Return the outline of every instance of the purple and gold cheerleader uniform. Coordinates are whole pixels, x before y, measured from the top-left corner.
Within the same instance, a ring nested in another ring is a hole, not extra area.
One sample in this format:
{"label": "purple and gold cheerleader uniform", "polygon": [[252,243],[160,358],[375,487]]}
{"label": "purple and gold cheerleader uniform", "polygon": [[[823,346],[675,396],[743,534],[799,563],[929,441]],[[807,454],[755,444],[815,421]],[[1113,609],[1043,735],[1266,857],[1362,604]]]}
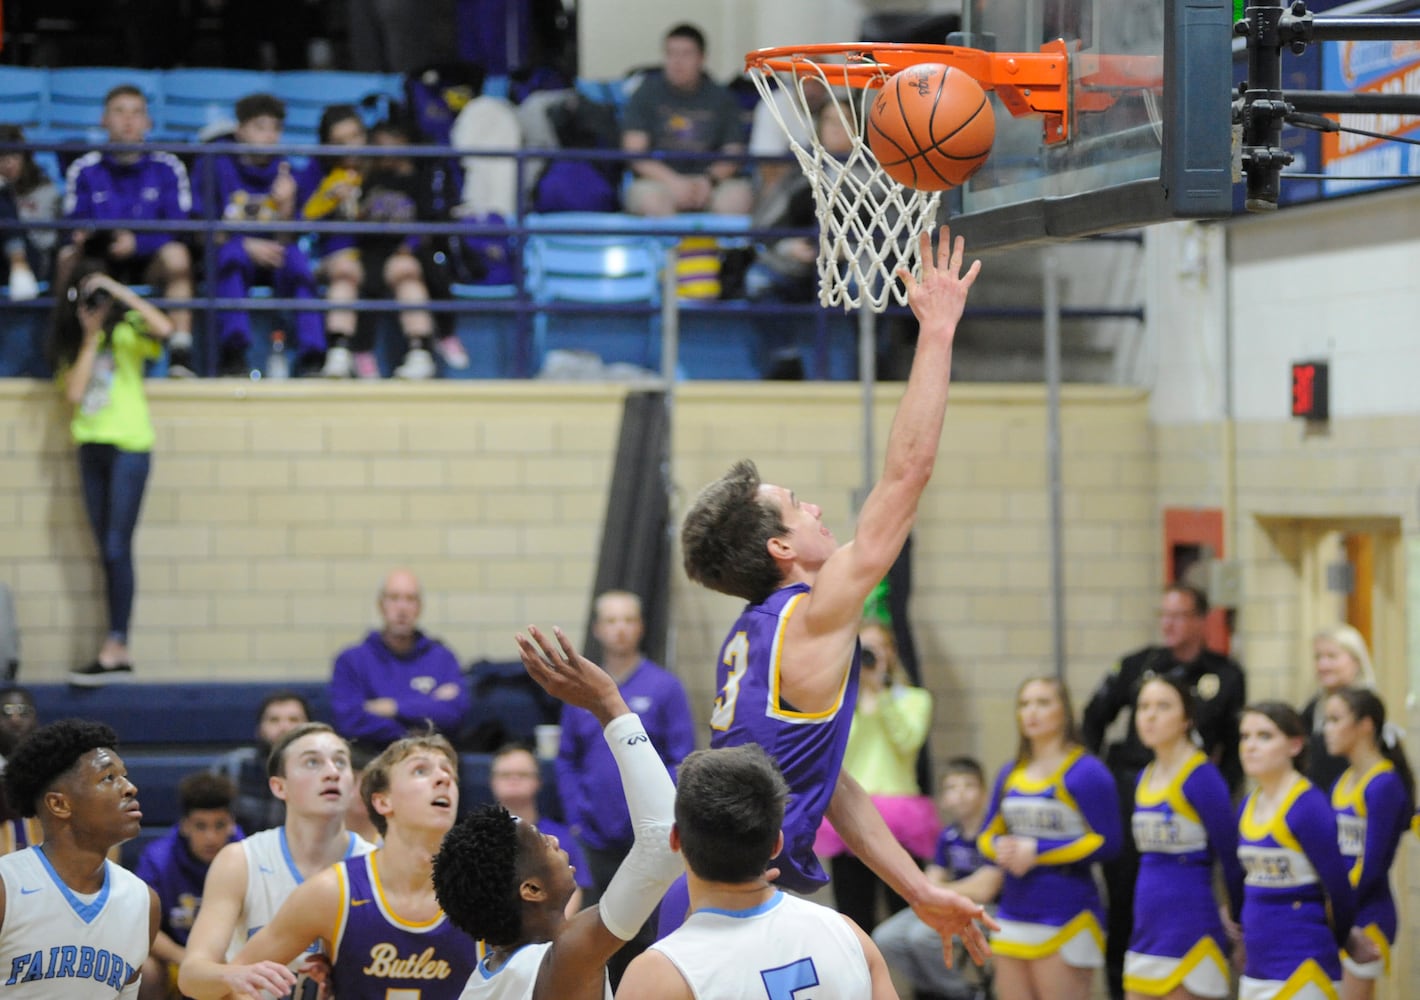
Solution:
{"label": "purple and gold cheerleader uniform", "polygon": [[991,937],[993,952],[1000,956],[1030,960],[1059,952],[1069,966],[1093,968],[1103,966],[1103,908],[1091,869],[1092,864],[1112,858],[1122,846],[1122,832],[1115,780],[1101,762],[1075,747],[1051,776],[1039,782],[1027,777],[1023,763],[1005,766],[996,780],[990,810],[977,842],[983,854],[992,864],[997,862],[996,839],[1006,835],[1035,838],[1037,845],[1036,865],[1021,878],[1005,873],[997,917],[1001,930]]}
{"label": "purple and gold cheerleader uniform", "polygon": [[1230,989],[1229,948],[1212,888],[1213,863],[1221,862],[1234,916],[1240,911],[1243,875],[1237,856],[1237,831],[1227,785],[1218,769],[1200,752],[1193,753],[1165,789],[1152,790],[1147,786],[1155,765],[1151,764],[1139,775],[1131,830],[1141,858],[1134,899],[1133,931],[1124,966],[1124,989],[1148,996],[1165,996],[1181,985],[1197,997],[1227,997]]}
{"label": "purple and gold cheerleader uniform", "polygon": [[1376,979],[1389,970],[1391,947],[1396,938],[1398,917],[1389,882],[1389,871],[1409,819],[1409,796],[1391,761],[1384,759],[1358,778],[1352,768],[1345,771],[1333,788],[1331,804],[1337,819],[1339,848],[1344,859],[1350,864],[1350,881],[1356,892],[1357,914],[1355,924],[1377,944],[1382,957],[1371,963],[1357,963],[1345,955],[1341,956],[1343,967],[1359,978]]}
{"label": "purple and gold cheerleader uniform", "polygon": [[1341,971],[1339,952],[1355,921],[1355,898],[1338,845],[1336,821],[1325,796],[1304,778],[1298,778],[1269,823],[1260,825],[1253,817],[1257,793],[1250,794],[1240,812],[1238,854],[1245,872],[1242,923],[1246,960],[1239,991],[1239,1000],[1336,1000]]}
{"label": "purple and gold cheerleader uniform", "polygon": [[380,884],[377,852],[343,861],[337,865],[342,898],[340,914],[331,942],[332,985],[339,1000],[383,1000],[397,996],[420,997],[424,1000],[457,1000],[480,960],[478,943],[450,922],[441,910],[434,919],[421,923],[406,921],[390,908]]}

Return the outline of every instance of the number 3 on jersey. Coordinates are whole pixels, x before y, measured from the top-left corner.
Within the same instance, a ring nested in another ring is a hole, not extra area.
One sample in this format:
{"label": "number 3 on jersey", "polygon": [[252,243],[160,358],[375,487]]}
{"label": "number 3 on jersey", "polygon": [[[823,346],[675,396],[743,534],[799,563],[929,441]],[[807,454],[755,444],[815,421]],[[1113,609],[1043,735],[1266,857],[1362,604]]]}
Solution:
{"label": "number 3 on jersey", "polygon": [[773,969],[761,971],[761,977],[764,983],[767,997],[771,1000],[794,1000],[795,992],[820,984],[812,958],[804,958],[788,965]]}
{"label": "number 3 on jersey", "polygon": [[726,645],[723,660],[724,665],[729,668],[729,672],[713,707],[710,723],[712,729],[719,731],[727,730],[733,722],[741,682],[749,662],[749,644],[746,632],[738,632]]}

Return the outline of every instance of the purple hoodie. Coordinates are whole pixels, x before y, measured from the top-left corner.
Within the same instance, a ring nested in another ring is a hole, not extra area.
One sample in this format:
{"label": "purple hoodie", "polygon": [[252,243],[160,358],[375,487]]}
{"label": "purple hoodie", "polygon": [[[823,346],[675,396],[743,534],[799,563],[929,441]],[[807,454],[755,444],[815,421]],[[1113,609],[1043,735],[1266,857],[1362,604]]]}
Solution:
{"label": "purple hoodie", "polygon": [[[96,151],[82,156],[71,164],[66,175],[64,211],[67,220],[121,223],[128,221],[153,221],[189,218],[192,208],[191,189],[186,168],[176,156],[163,152],[147,154],[132,163],[120,163],[107,153]],[[151,231],[135,232],[136,254],[149,257],[165,244],[177,238],[175,234]]]}
{"label": "purple hoodie", "polygon": [[[451,738],[457,733],[469,709],[470,699],[455,655],[439,641],[417,632],[414,648],[408,656],[398,656],[384,642],[379,631],[372,631],[361,644],[345,649],[336,659],[329,688],[333,724],[336,731],[347,739],[385,746],[430,722],[442,733]],[[379,698],[393,698],[398,706],[396,717],[387,718],[367,713],[364,702]],[[432,695],[437,688],[450,681],[459,685],[459,695],[451,700],[438,700]]]}

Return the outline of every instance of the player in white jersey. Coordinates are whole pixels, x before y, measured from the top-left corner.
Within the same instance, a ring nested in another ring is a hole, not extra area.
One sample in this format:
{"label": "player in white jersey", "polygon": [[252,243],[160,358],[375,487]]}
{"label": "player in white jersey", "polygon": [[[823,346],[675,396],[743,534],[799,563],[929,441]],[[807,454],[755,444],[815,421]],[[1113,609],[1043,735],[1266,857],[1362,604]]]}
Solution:
{"label": "player in white jersey", "polygon": [[460,1000],[610,1000],[606,961],[637,933],[683,866],[668,845],[675,787],[639,719],[627,706],[614,679],[577,653],[559,629],[555,645],[535,629],[529,629],[533,641],[518,636],[522,660],[529,674],[551,694],[596,716],[618,767],[636,839],[597,905],[566,919],[564,909],[576,887],[573,871],[556,837],[543,834],[496,805],[479,808],[450,830],[434,862],[434,887],[442,908],[454,924],[490,948],[468,979]]}
{"label": "player in white jersey", "polygon": [[44,832],[43,844],[0,857],[0,995],[17,1000],[62,997],[66,1000],[137,997],[141,970],[162,919],[158,895],[134,875],[108,860],[109,850],[139,834],[142,818],[134,785],[128,780],[125,765],[114,749],[118,739],[107,725],[68,719],[43,727],[24,740],[8,760],[4,778],[8,801],[26,817],[37,816]]}
{"label": "player in white jersey", "polygon": [[345,858],[368,853],[375,847],[345,829],[345,811],[354,792],[349,746],[325,723],[307,723],[290,730],[275,743],[267,763],[273,795],[286,802],[286,824],[222,848],[209,870],[203,892],[203,903],[190,934],[186,955],[179,971],[179,989],[196,1000],[215,1000],[233,994],[288,996],[296,977],[289,968],[273,961],[239,965],[230,961],[242,945],[273,917],[283,901],[304,881]]}
{"label": "player in white jersey", "polygon": [[749,996],[790,997],[813,986],[815,1000],[896,1000],[897,995],[881,953],[866,933],[849,918],[817,904],[784,894],[769,881],[764,871],[783,845],[782,822],[789,789],[775,764],[758,744],[694,752],[681,763],[670,844],[683,855],[688,871],[690,914],[681,926],[631,963],[618,989],[617,1000],[731,1000]]}

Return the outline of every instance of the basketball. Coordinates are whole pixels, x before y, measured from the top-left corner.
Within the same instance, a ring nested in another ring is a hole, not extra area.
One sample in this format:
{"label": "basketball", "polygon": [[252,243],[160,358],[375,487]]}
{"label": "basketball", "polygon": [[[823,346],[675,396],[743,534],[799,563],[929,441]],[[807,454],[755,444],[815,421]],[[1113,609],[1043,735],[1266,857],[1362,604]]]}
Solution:
{"label": "basketball", "polygon": [[890,78],[875,99],[868,116],[868,145],[884,171],[899,184],[922,191],[939,191],[961,185],[983,165],[991,150],[995,130],[993,109],[980,85],[963,70],[931,63],[908,67]]}

